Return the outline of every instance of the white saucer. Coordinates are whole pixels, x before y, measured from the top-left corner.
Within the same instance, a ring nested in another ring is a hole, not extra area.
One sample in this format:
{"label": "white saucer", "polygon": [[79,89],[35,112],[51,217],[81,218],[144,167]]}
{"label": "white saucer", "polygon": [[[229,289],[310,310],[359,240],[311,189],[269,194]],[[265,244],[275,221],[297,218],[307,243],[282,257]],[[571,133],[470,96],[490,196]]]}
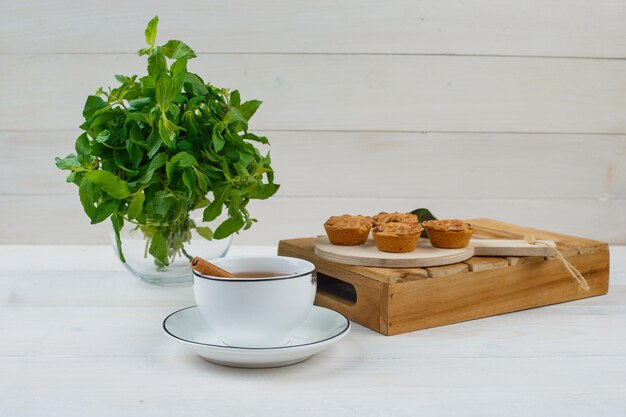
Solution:
{"label": "white saucer", "polygon": [[199,313],[197,306],[192,306],[177,311],[166,317],[163,323],[163,329],[167,336],[182,344],[203,358],[213,363],[235,367],[258,368],[278,367],[298,363],[325,349],[348,334],[351,326],[350,321],[342,314],[326,308],[314,306],[305,322],[296,330],[290,342],[282,346],[262,348],[253,348],[233,347],[225,345],[210,327],[206,323]]}

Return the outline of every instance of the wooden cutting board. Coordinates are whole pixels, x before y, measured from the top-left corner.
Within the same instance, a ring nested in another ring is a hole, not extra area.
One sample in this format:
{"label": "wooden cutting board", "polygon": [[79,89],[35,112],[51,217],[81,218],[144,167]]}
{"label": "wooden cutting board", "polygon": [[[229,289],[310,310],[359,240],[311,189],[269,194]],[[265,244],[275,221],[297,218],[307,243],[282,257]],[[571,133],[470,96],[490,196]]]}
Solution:
{"label": "wooden cutting board", "polygon": [[333,245],[326,236],[320,236],[315,240],[314,250],[316,255],[323,259],[344,264],[361,266],[407,268],[416,267],[430,267],[447,265],[462,262],[474,256],[555,256],[555,242],[551,240],[537,241],[537,244],[530,244],[523,240],[483,239],[472,239],[466,248],[458,249],[444,249],[432,247],[428,239],[420,239],[415,250],[408,253],[389,253],[379,251],[371,236],[365,244],[356,246],[345,246]]}

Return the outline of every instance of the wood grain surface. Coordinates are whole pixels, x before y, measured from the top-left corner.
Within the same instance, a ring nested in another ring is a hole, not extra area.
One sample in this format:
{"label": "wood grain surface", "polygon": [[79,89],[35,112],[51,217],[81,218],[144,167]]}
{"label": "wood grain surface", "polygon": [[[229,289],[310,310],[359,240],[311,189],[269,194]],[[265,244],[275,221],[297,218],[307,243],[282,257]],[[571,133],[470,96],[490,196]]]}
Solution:
{"label": "wood grain surface", "polygon": [[[558,198],[612,201],[626,199],[626,164],[622,163],[626,154],[626,141],[619,135],[576,135],[481,133],[361,132],[316,132],[308,131],[288,132],[271,130],[262,132],[271,140],[271,153],[277,179],[281,184],[280,194],[286,196],[348,197],[447,198],[525,198],[542,200]],[[73,150],[79,129],[39,132],[0,132],[0,152],[3,162],[0,166],[0,178],[12,179],[0,182],[0,195],[75,195],[76,187],[63,182],[67,172],[56,169],[53,162],[55,156],[64,156]],[[39,167],[35,170],[22,170],[18,176],[14,174],[24,166]],[[567,158],[554,158],[565,149]],[[413,185],[412,178],[425,178]],[[413,160],[404,163],[404,158]],[[498,181],[499,176],[507,181]]]}
{"label": "wood grain surface", "polygon": [[[108,246],[1,246],[0,255],[0,367],[5,377],[0,379],[0,415],[16,417],[65,416],[147,416],[151,417],[225,415],[236,417],[255,415],[318,417],[395,416],[433,415],[441,417],[465,415],[525,417],[586,417],[592,415],[621,417],[626,406],[626,331],[626,247],[611,247],[611,292],[604,296],[386,338],[357,324],[343,341],[297,366],[264,370],[243,370],[212,365],[167,339],[159,328],[165,315],[194,303],[190,288],[157,288],[143,284],[123,269]],[[275,253],[276,248],[233,248],[232,254]],[[322,400],[311,402],[311,393]],[[237,401],[245,391],[246,401]]]}
{"label": "wood grain surface", "polygon": [[[265,201],[253,202],[249,205],[251,214],[259,220],[250,230],[242,232],[234,238],[235,243],[264,244],[268,241],[276,242],[283,239],[324,234],[323,225],[329,214],[357,213],[374,214],[383,211],[409,211],[419,207],[428,207],[441,218],[476,217],[487,216],[494,217],[514,223],[524,223],[540,228],[556,230],[614,243],[626,240],[626,200],[606,201],[599,205],[593,200],[566,199],[548,200],[527,199],[421,198],[364,198],[309,196],[282,196],[280,190],[277,196]],[[30,243],[34,240],[43,244],[70,244],[78,242],[89,244],[103,244],[109,242],[110,223],[106,222],[91,226],[78,200],[77,195],[26,195],[0,196],[0,212],[5,213],[0,219],[0,239],[17,243]],[[590,219],[596,219],[593,224],[589,224]],[[567,210],[565,217],[563,210]]]}
{"label": "wood grain surface", "polygon": [[433,0],[376,2],[372,0],[339,2],[224,0],[172,2],[157,0],[92,2],[28,0],[6,0],[0,14],[0,53],[5,75],[0,80],[0,243],[105,243],[108,226],[89,227],[76,201],[76,189],[66,184],[51,159],[71,152],[85,97],[99,86],[114,84],[113,74],[144,71],[144,63],[134,52],[143,45],[144,24],[157,13],[161,20],[158,39],[181,38],[201,55],[189,66],[215,84],[240,88],[243,98],[260,98],[265,102],[250,126],[272,139],[272,155],[281,189],[277,198],[252,207],[261,222],[238,239],[242,243],[273,243],[284,237],[318,234],[325,218],[332,214],[402,210],[427,206],[443,217],[488,216],[618,243],[625,243],[626,157],[625,75],[626,39],[623,21],[626,5],[619,0],[525,1],[445,2]]}
{"label": "wood grain surface", "polygon": [[[622,108],[626,103],[622,90],[626,82],[626,60],[531,59],[516,57],[462,57],[407,55],[268,55],[252,54],[234,54],[202,55],[189,63],[189,70],[199,73],[216,85],[239,90],[243,99],[261,98],[264,103],[251,122],[251,129],[298,130],[348,130],[490,132],[532,132],[626,134]],[[116,84],[113,74],[134,74],[145,71],[145,58],[124,54],[35,54],[13,56],[5,62],[11,77],[1,77],[0,124],[4,130],[47,130],[75,128],[80,125],[85,98],[99,87]],[[24,84],[38,94],[23,94]],[[74,67],[89,70],[73,71]],[[35,126],[32,115],[37,115]],[[70,70],[71,76],[62,76]]]}
{"label": "wood grain surface", "polygon": [[[506,55],[611,58],[626,58],[626,43],[623,36],[623,17],[626,13],[626,5],[618,0],[602,0],[591,4],[584,0],[562,0],[546,2],[541,0],[470,1],[451,2],[434,0],[389,0],[383,4],[375,0],[315,1],[284,2],[279,0],[264,1],[262,5],[253,0],[192,1],[175,3],[151,0],[92,2],[29,0],[5,0],[0,18],[0,45],[6,53],[56,53],[60,52],[89,53],[96,51],[133,53],[140,47],[145,23],[156,14],[161,18],[159,39],[183,38],[199,52],[325,54],[405,54]],[[106,36],[95,28],[107,28]]]}

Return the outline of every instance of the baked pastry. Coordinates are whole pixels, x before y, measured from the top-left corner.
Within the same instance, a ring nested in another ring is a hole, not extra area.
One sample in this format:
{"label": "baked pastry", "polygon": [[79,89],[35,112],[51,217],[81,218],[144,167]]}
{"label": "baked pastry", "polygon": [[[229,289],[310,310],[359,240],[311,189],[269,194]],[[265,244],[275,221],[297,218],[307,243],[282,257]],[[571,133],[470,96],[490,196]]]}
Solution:
{"label": "baked pastry", "polygon": [[346,246],[354,246],[364,244],[367,240],[370,231],[373,225],[373,220],[369,217],[358,215],[356,216],[346,215],[340,216],[332,216],[324,223],[324,227],[331,243],[335,245]]}
{"label": "baked pastry", "polygon": [[395,212],[391,213],[381,212],[371,218],[374,221],[374,225],[380,225],[386,223],[396,222],[407,223],[414,223],[419,221],[417,215],[409,213],[403,213]]}
{"label": "baked pastry", "polygon": [[405,223],[401,222],[389,222],[375,226],[372,230],[373,237],[378,250],[383,252],[400,253],[410,252],[414,250],[420,238],[421,233],[423,229],[418,222]]}
{"label": "baked pastry", "polygon": [[438,248],[454,249],[463,248],[469,244],[473,231],[473,226],[470,224],[457,219],[450,220],[435,220],[425,221],[421,224],[427,231],[431,245]]}

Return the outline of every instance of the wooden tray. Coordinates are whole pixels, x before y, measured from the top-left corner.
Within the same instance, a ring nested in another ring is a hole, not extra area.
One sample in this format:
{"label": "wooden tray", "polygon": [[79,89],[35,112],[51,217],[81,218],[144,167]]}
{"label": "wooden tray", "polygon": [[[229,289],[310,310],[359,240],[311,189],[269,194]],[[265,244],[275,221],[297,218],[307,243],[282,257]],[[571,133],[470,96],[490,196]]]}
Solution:
{"label": "wooden tray", "polygon": [[558,249],[578,268],[588,281],[591,290],[582,291],[557,259],[533,256],[525,257],[473,257],[462,262],[444,266],[421,268],[387,268],[347,265],[319,258],[314,252],[315,238],[284,240],[279,243],[278,255],[298,257],[313,262],[318,270],[318,290],[315,302],[319,305],[337,310],[356,322],[386,335],[391,335],[536,307],[605,294],[608,290],[609,266],[608,244],[602,242],[509,224],[489,219],[469,220],[475,226],[475,238],[496,239],[521,239],[530,233],[538,239],[554,240]]}

